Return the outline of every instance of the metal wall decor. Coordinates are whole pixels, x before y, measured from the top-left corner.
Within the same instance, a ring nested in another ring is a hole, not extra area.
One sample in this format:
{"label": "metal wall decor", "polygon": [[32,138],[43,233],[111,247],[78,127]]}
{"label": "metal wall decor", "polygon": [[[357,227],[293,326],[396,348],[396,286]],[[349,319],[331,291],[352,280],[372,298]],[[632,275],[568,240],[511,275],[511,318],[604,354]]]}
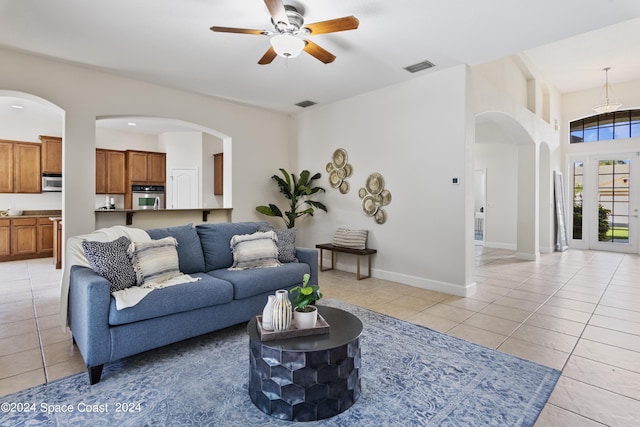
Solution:
{"label": "metal wall decor", "polygon": [[340,148],[335,150],[332,156],[332,161],[326,164],[326,170],[329,174],[329,182],[332,188],[338,188],[341,193],[344,194],[348,193],[350,188],[349,183],[346,179],[352,176],[353,170],[352,166],[348,162],[348,156],[346,150]]}
{"label": "metal wall decor", "polygon": [[367,178],[365,186],[359,190],[359,196],[362,200],[361,204],[364,214],[373,217],[376,223],[381,224],[386,223],[386,214],[382,207],[388,205],[391,201],[391,195],[390,191],[384,188],[384,179],[382,175],[378,173],[373,173]]}

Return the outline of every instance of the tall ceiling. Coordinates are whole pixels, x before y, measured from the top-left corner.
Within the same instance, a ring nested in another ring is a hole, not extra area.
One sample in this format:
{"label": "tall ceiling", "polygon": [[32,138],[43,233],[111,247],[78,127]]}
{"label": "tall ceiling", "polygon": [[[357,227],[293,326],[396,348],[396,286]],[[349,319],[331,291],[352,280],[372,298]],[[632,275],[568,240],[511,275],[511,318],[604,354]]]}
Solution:
{"label": "tall ceiling", "polygon": [[[281,112],[303,111],[295,103],[310,100],[322,105],[461,64],[476,64],[523,52],[548,81],[562,92],[598,87],[604,81],[603,67],[611,66],[610,79],[612,83],[638,79],[640,72],[640,0],[437,0],[284,0],[303,9],[305,24],[352,15],[360,20],[359,29],[308,37],[337,56],[333,63],[324,64],[306,53],[288,60],[278,57],[269,65],[258,65],[258,61],[270,46],[268,36],[211,32],[210,26],[221,26],[273,30],[268,9],[263,0],[0,0],[0,46],[47,56],[105,71],[196,93],[206,94]],[[435,68],[411,74],[403,68],[425,60],[435,63]]]}

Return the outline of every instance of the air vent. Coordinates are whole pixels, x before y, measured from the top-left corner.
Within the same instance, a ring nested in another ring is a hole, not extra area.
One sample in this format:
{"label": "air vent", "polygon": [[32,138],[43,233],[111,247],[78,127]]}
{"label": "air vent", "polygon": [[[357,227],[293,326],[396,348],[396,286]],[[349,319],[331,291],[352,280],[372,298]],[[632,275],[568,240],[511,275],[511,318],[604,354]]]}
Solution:
{"label": "air vent", "polygon": [[306,101],[302,101],[294,105],[304,108],[306,108],[317,104],[318,103],[308,100],[304,100]]}
{"label": "air vent", "polygon": [[418,63],[405,67],[403,68],[406,70],[412,73],[413,73],[434,67],[435,65],[429,61],[425,61]]}

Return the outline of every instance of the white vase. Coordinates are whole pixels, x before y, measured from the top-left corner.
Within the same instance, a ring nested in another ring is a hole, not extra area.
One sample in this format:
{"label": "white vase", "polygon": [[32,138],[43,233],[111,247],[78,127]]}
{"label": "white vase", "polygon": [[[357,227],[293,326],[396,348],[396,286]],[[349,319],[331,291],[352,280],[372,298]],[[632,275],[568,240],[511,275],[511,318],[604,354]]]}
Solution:
{"label": "white vase", "polygon": [[289,300],[287,290],[278,290],[275,294],[275,301],[273,307],[273,327],[274,331],[279,332],[286,331],[290,326],[292,318],[292,306]]}
{"label": "white vase", "polygon": [[273,308],[275,300],[275,295],[268,295],[268,301],[263,310],[262,317],[262,329],[269,331],[273,331]]}
{"label": "white vase", "polygon": [[316,306],[308,306],[312,308],[312,311],[308,312],[303,312],[295,310],[293,312],[294,321],[297,329],[307,329],[315,327],[317,322],[317,316],[318,314]]}

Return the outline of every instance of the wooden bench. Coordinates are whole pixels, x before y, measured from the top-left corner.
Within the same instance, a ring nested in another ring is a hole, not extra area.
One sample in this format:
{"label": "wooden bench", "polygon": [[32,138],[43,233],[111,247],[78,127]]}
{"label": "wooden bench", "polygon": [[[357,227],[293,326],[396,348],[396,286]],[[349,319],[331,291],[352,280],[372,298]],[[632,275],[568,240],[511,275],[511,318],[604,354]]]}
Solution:
{"label": "wooden bench", "polygon": [[[371,255],[376,254],[378,250],[369,248],[363,249],[356,249],[337,246],[328,243],[324,244],[317,244],[316,247],[320,249],[320,272],[334,269],[335,255],[336,252],[352,254],[357,255],[357,280],[360,280],[364,278],[369,278],[371,275]],[[360,274],[360,256],[368,256],[368,275],[364,276]],[[331,250],[331,268],[323,268],[323,250]]]}

